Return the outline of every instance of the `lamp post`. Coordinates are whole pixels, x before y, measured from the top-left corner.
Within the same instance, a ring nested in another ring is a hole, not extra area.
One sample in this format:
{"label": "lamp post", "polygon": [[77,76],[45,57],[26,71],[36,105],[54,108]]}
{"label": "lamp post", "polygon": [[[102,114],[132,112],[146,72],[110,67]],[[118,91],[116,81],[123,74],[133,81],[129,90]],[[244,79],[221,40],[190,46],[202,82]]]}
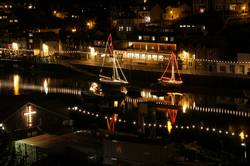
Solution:
{"label": "lamp post", "polygon": [[43,56],[48,56],[49,54],[49,46],[47,44],[43,43],[42,46]]}
{"label": "lamp post", "polygon": [[16,56],[18,53],[19,48],[18,43],[14,42],[12,44],[12,49],[14,52]]}
{"label": "lamp post", "polygon": [[173,10],[171,8],[170,13],[171,17],[171,21],[173,21]]}

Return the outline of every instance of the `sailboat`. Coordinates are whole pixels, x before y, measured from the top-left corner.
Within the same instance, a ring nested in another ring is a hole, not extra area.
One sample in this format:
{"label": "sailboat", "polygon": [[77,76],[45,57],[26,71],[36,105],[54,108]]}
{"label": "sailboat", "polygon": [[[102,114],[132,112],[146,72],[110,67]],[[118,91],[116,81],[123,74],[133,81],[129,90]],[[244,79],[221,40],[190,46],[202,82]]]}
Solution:
{"label": "sailboat", "polygon": [[[184,82],[181,79],[180,74],[178,68],[178,66],[175,53],[172,52],[166,68],[161,77],[158,79],[159,83],[163,84],[164,85],[180,85]],[[170,76],[167,75],[170,74],[166,72],[170,69],[168,68],[171,67],[171,71]],[[175,67],[177,71],[178,76],[177,74],[178,77],[176,77],[175,72]]]}
{"label": "sailboat", "polygon": [[[119,63],[119,62],[114,54],[113,49],[112,39],[112,35],[110,33],[107,41],[105,49],[105,54],[103,60],[102,66],[100,70],[99,79],[99,81],[104,83],[118,85],[124,84],[128,84],[128,82],[125,76]],[[112,72],[109,76],[103,75],[103,69],[105,61],[106,56],[110,56],[108,57],[111,58],[112,64]],[[108,48],[109,54],[106,53],[107,51]]]}

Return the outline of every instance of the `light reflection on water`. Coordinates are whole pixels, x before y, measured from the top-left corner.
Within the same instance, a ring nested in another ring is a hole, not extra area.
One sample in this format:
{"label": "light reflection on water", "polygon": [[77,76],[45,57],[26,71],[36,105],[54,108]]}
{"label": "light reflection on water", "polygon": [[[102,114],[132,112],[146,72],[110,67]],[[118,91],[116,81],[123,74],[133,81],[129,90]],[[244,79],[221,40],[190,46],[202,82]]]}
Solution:
{"label": "light reflection on water", "polygon": [[[245,146],[250,131],[249,126],[250,111],[249,104],[249,99],[245,97],[221,95],[209,95],[205,94],[167,91],[162,94],[157,94],[155,89],[150,88],[146,89],[137,88],[138,94],[136,97],[130,95],[129,93],[123,97],[118,99],[112,97],[106,98],[102,95],[90,94],[82,97],[87,99],[90,95],[94,95],[93,100],[85,100],[82,106],[78,106],[78,108],[82,107],[80,113],[78,109],[69,109],[70,111],[77,112],[81,114],[83,118],[88,117],[92,117],[91,122],[95,121],[104,128],[114,132],[119,131],[123,132],[142,133],[148,136],[155,137],[165,135],[171,135],[182,131],[203,133],[221,135],[238,139],[241,144]],[[81,96],[86,91],[94,92],[99,91],[98,86],[92,82],[88,83],[76,83],[69,79],[60,80],[52,78],[24,78],[18,75],[14,75],[6,78],[0,78],[0,96],[3,90],[9,94],[16,95],[24,94],[28,91],[35,91],[44,94],[57,93],[63,95],[72,95]],[[100,91],[105,95],[110,93]],[[95,105],[94,109],[88,105]],[[128,92],[132,88],[127,88]],[[99,101],[100,97],[104,99]]]}

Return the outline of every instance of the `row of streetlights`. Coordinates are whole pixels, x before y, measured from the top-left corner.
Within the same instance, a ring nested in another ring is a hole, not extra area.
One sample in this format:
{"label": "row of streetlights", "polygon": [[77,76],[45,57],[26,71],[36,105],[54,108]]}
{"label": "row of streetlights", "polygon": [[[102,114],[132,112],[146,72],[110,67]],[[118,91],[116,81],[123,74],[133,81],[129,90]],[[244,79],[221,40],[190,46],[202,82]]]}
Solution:
{"label": "row of streetlights", "polygon": [[[43,56],[49,56],[49,46],[47,44],[43,43],[42,46],[42,51],[41,52]],[[17,53],[18,53],[19,49],[20,51],[19,46],[17,42],[13,42],[11,45],[11,49]],[[38,52],[40,52],[39,50]]]}

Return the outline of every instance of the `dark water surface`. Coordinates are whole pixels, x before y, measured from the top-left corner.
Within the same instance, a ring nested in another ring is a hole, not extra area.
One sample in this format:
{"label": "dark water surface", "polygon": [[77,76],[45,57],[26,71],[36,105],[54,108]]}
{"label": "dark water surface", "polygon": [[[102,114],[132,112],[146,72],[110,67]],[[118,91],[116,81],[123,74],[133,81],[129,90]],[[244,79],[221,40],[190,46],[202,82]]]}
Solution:
{"label": "dark water surface", "polygon": [[137,138],[142,142],[166,144],[176,144],[179,150],[178,154],[183,156],[188,156],[188,159],[214,161],[221,160],[225,163],[246,163],[249,159],[249,148],[250,120],[250,104],[249,99],[245,94],[246,89],[223,89],[214,87],[210,88],[201,86],[197,87],[169,88],[162,88],[151,83],[144,84],[140,83],[132,85],[126,86],[127,94],[120,93],[120,87],[111,87],[101,86],[104,96],[92,95],[89,89],[94,80],[87,81],[79,77],[74,76],[60,77],[51,77],[10,74],[0,74],[0,113],[2,120],[10,114],[26,103],[30,102],[50,110],[57,112],[63,112],[75,120],[74,127],[75,130],[88,129],[109,129],[110,132],[127,134],[123,139],[131,139],[130,135]]}

